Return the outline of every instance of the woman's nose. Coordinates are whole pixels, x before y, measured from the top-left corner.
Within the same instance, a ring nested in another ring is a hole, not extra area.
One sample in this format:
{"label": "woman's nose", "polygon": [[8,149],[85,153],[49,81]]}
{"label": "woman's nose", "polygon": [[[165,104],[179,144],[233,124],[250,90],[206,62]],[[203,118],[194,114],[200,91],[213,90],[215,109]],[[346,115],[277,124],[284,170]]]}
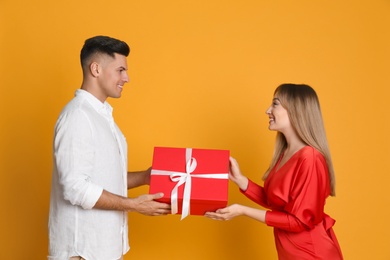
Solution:
{"label": "woman's nose", "polygon": [[268,115],[271,114],[271,107],[270,107],[264,112]]}

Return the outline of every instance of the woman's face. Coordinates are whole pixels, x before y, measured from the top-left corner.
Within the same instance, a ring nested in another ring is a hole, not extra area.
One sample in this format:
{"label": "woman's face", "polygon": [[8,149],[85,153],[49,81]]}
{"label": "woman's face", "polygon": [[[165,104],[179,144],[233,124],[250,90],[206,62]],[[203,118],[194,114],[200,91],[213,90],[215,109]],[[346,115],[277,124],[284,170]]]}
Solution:
{"label": "woman's face", "polygon": [[284,133],[286,130],[291,129],[291,126],[287,111],[281,104],[280,100],[279,99],[277,95],[273,98],[271,106],[266,110],[266,114],[268,115],[269,119],[269,130],[278,131]]}

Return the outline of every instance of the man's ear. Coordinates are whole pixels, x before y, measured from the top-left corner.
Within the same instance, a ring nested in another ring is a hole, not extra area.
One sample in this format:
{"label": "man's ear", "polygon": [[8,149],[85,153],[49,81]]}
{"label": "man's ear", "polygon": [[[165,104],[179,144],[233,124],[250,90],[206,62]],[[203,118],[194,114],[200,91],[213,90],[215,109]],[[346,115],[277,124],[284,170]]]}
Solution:
{"label": "man's ear", "polygon": [[99,72],[100,67],[98,63],[94,62],[93,61],[90,65],[90,69],[91,73],[93,76],[94,77],[99,77],[99,74],[100,70]]}

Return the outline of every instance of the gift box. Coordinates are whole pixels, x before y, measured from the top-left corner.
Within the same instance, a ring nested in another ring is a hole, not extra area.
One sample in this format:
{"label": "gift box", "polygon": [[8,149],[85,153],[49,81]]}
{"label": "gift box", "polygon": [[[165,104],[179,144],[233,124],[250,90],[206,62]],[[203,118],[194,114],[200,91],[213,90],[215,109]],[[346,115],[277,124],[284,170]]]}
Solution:
{"label": "gift box", "polygon": [[228,184],[229,158],[230,154],[228,150],[194,149],[188,148],[155,147],[154,150],[151,175],[149,193],[152,194],[160,192],[164,192],[164,197],[157,201],[171,204],[172,214],[181,214],[183,219],[188,215],[203,215],[209,211],[215,211],[220,208],[226,207],[228,199]]}

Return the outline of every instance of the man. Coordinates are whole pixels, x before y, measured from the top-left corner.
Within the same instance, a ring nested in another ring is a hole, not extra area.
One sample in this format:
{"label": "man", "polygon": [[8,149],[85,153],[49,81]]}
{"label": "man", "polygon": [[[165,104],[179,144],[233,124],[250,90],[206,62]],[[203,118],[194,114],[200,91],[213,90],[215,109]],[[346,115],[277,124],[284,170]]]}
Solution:
{"label": "man", "polygon": [[146,184],[150,182],[150,169],[138,172],[127,172],[127,146],[125,138],[114,121],[112,115],[112,107],[106,102],[107,98],[119,98],[124,86],[129,80],[127,72],[128,68],[126,58],[131,50],[125,42],[105,36],[97,36],[86,40],[80,55],[83,74],[83,80],[81,89],[77,90],[75,96],[65,107],[61,113],[56,124],[53,149],[54,163],[50,204],[49,227],[49,260],[85,259],[90,260],[119,260],[129,250],[127,220],[127,212],[138,212],[142,214],[151,216],[164,215],[170,213],[170,206],[153,200],[163,197],[161,193],[151,195],[147,194],[134,198],[127,198],[127,189]]}

